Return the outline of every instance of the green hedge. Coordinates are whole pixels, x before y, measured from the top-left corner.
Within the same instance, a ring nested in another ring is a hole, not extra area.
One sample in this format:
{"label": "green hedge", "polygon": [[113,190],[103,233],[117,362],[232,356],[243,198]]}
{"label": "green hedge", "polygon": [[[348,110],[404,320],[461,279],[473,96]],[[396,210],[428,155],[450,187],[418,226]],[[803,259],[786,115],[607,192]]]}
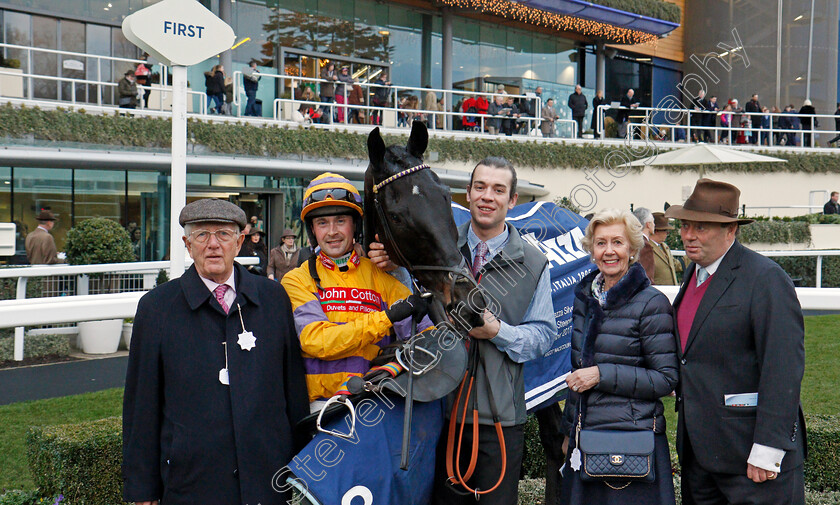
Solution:
{"label": "green hedge", "polygon": [[40,488],[42,495],[51,496],[62,494],[70,505],[110,505],[124,503],[121,497],[122,483],[121,469],[122,457],[121,417],[113,417],[96,421],[74,424],[31,428],[27,435],[26,443],[30,469],[36,484]]}
{"label": "green hedge", "polygon": [[806,420],[807,425],[808,457],[805,463],[805,479],[810,488],[817,491],[840,491],[840,450],[840,417],[834,416],[809,416]]}
{"label": "green hedge", "polygon": [[[0,137],[95,144],[105,147],[130,146],[153,150],[169,148],[171,140],[170,122],[164,119],[115,115],[94,115],[58,109],[47,111],[29,107],[16,107],[9,104],[0,108]],[[237,123],[232,117],[229,123],[205,123],[191,119],[188,125],[188,138],[196,150],[204,149],[214,153],[263,157],[306,156],[367,159],[365,136],[359,133],[316,128],[267,126],[261,127]],[[598,143],[572,144],[549,142],[521,142],[488,137],[466,139],[430,138],[428,151],[436,153],[439,160],[473,164],[489,155],[506,157],[516,166],[552,169],[562,167],[577,169],[601,167],[608,155],[620,150],[630,161],[639,157],[623,146],[605,146]],[[790,153],[771,153],[776,157],[787,159],[789,163],[768,163],[725,165],[707,165],[703,167],[706,173],[728,170],[749,173],[795,172],[816,173],[840,173],[840,166],[835,155],[825,155]],[[698,166],[675,166],[666,168],[673,172],[698,171]],[[385,136],[387,144],[406,141],[406,136]]]}
{"label": "green hedge", "polygon": [[679,23],[681,11],[680,7],[674,4],[660,0],[589,0],[593,3],[624,11],[643,15],[649,17],[677,23]]}
{"label": "green hedge", "polygon": [[[60,335],[45,334],[41,335],[33,335],[25,336],[24,354],[24,358],[33,358],[49,356],[65,356],[69,355],[70,349],[67,335]],[[0,363],[14,359],[14,338],[11,336],[0,337]]]}

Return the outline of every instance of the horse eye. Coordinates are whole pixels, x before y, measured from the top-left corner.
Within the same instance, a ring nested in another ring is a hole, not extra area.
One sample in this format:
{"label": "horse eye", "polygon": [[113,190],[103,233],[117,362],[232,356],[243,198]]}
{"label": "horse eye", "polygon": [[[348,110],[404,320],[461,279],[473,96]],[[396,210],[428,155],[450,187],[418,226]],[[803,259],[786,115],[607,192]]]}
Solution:
{"label": "horse eye", "polygon": [[395,223],[400,223],[401,221],[400,217],[397,213],[391,212],[390,211],[389,216],[390,220]]}

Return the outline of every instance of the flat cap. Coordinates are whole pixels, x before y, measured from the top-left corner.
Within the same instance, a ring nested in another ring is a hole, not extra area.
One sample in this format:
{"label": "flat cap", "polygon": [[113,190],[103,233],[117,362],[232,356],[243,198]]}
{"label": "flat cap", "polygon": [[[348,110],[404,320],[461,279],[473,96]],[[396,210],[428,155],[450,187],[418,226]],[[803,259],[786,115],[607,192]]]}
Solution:
{"label": "flat cap", "polygon": [[179,216],[179,223],[182,227],[189,223],[208,222],[227,222],[236,224],[240,230],[244,229],[247,222],[245,212],[240,208],[227,200],[215,199],[203,199],[195,201],[185,206],[182,210]]}

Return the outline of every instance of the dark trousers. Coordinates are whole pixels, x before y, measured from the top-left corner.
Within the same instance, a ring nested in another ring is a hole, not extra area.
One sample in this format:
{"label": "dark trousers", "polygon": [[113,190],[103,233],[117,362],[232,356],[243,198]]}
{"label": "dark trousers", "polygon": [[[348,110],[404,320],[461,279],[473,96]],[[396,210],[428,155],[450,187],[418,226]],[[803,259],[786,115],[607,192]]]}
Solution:
{"label": "dark trousers", "polygon": [[216,113],[221,115],[222,111],[222,107],[225,102],[223,92],[218,94],[208,94],[208,113],[212,113],[213,108],[212,104],[215,103],[216,105]]}
{"label": "dark trousers", "polygon": [[573,116],[574,121],[577,123],[577,138],[581,138],[584,130],[583,131],[583,126],[584,116]]}
{"label": "dark trousers", "polygon": [[695,457],[687,436],[683,445],[681,492],[682,490],[682,505],[805,505],[804,484],[804,471],[802,466],[779,473],[776,479],[757,484],[747,477],[746,471],[747,465],[745,461],[743,474],[714,473],[701,467]]}
{"label": "dark trousers", "polygon": [[244,115],[249,116],[257,116],[256,109],[256,97],[257,89],[251,89],[246,91],[247,102],[245,108]]}
{"label": "dark trousers", "polygon": [[[524,424],[503,428],[506,450],[506,469],[503,481],[493,492],[480,496],[481,505],[516,505],[518,501],[518,485],[524,448]],[[480,425],[478,432],[478,449],[477,462],[473,475],[466,482],[473,489],[486,490],[492,488],[498,480],[501,468],[501,453],[495,427],[491,425]],[[475,496],[466,492],[462,486],[458,485],[454,487],[447,482],[445,457],[446,453],[448,420],[437,448],[437,459],[436,463],[433,504],[438,505],[464,505],[477,503]],[[464,428],[460,462],[461,475],[467,472],[472,447],[472,425],[467,424]],[[457,453],[457,444],[454,451]]]}
{"label": "dark trousers", "polygon": [[[319,122],[327,124],[332,123],[333,117],[334,108],[330,106],[325,105],[321,106],[322,114]],[[320,101],[325,104],[330,104],[334,102],[334,98],[332,97],[321,96]]]}

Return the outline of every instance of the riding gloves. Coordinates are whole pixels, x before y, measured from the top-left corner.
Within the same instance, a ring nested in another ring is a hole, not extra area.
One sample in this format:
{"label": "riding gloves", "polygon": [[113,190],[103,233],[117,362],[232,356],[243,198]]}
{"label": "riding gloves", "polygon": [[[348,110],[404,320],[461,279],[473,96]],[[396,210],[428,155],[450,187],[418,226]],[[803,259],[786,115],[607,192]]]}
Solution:
{"label": "riding gloves", "polygon": [[427,314],[429,307],[429,303],[426,299],[417,294],[412,294],[404,299],[396,302],[387,309],[385,309],[385,314],[392,323],[402,320],[409,316],[414,316],[417,321]]}

